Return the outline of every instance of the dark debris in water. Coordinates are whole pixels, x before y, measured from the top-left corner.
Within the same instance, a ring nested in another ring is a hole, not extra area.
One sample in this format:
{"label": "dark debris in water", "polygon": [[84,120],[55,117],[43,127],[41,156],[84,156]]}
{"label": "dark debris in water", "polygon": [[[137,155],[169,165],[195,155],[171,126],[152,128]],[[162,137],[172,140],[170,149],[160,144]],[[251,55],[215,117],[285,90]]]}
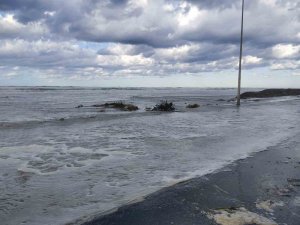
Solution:
{"label": "dark debris in water", "polygon": [[159,104],[155,105],[152,109],[152,111],[158,111],[171,112],[175,111],[175,106],[173,102],[163,101]]}

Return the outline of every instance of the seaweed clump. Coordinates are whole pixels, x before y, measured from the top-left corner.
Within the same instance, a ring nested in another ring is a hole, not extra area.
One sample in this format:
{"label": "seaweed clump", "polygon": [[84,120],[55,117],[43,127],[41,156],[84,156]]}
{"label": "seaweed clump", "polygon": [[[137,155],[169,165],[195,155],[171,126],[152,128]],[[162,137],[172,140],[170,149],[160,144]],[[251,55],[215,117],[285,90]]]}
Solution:
{"label": "seaweed clump", "polygon": [[190,104],[185,107],[187,108],[192,109],[196,108],[199,108],[201,106],[197,104]]}
{"label": "seaweed clump", "polygon": [[175,111],[175,104],[174,106],[173,102],[163,101],[159,104],[155,105],[152,109],[152,111],[160,111],[171,112]]}

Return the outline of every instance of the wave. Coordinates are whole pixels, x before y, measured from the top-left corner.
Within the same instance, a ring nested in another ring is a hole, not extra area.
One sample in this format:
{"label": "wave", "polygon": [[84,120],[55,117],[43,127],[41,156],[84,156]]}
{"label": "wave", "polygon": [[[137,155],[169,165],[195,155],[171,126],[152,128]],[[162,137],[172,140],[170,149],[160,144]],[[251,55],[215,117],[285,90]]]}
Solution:
{"label": "wave", "polygon": [[68,90],[111,90],[142,90],[146,88],[132,87],[87,87],[69,86],[32,86],[34,87],[28,86],[21,86],[17,87],[13,86],[2,86],[1,88],[0,86],[0,90],[9,90],[28,91],[49,91]]}
{"label": "wave", "polygon": [[14,122],[0,122],[0,129],[9,129],[28,127],[33,127],[43,125],[69,125],[75,123],[81,122],[98,121],[104,121],[116,119],[132,117],[149,115],[152,112],[141,111],[143,112],[122,112],[108,113],[91,115],[83,116],[60,117],[46,119],[36,120],[26,120]]}
{"label": "wave", "polygon": [[186,176],[178,178],[168,177],[162,177],[163,182],[164,180],[164,185],[159,187],[140,191],[136,193],[114,207],[104,210],[88,214],[73,220],[70,224],[76,225],[80,225],[92,223],[96,220],[102,217],[113,213],[118,211],[119,209],[136,203],[145,201],[149,197],[159,193],[167,188],[174,188],[177,184],[186,182],[190,182],[195,179],[203,178],[210,174],[215,174],[219,173],[223,171],[230,171],[232,166],[235,165],[239,161],[245,160],[255,156],[260,153],[266,151],[270,151],[281,148],[296,139],[296,141],[300,133],[296,133],[288,137],[284,137],[280,138],[274,142],[269,142],[265,145],[259,147],[252,151],[244,153],[236,157],[231,158],[226,161],[220,162],[216,162],[216,164],[213,164],[206,168],[202,168],[198,170],[187,172]]}
{"label": "wave", "polygon": [[[0,122],[0,129],[14,128],[31,127],[47,124],[48,125],[66,125],[78,122],[84,122],[95,121],[110,120],[115,119],[132,117],[150,115],[156,114],[160,114],[160,112],[152,112],[140,110],[136,112],[119,112],[121,111],[99,113],[95,111],[93,114],[82,116],[84,115],[76,116],[77,115],[71,116],[61,117],[45,118],[37,120],[32,120],[12,121],[4,121]],[[256,99],[256,98],[244,100],[242,101],[250,105],[256,104],[275,103],[294,101],[299,101],[300,99],[298,96],[286,96],[284,97],[264,98]],[[184,101],[201,100],[206,102],[205,106],[215,106],[221,109],[220,106],[227,107],[231,107],[233,103],[229,103],[225,100],[224,103],[220,103],[217,98],[213,99],[209,102],[206,96],[198,97],[200,96],[191,96],[187,97],[183,96],[170,96],[173,98],[179,98],[175,100]],[[132,99],[146,99],[151,100],[154,102],[159,102],[159,99],[168,99],[167,96],[165,98],[159,97],[149,97],[133,96]],[[175,112],[185,112],[185,106],[180,106]],[[217,102],[217,104],[207,104],[210,103],[214,103]]]}

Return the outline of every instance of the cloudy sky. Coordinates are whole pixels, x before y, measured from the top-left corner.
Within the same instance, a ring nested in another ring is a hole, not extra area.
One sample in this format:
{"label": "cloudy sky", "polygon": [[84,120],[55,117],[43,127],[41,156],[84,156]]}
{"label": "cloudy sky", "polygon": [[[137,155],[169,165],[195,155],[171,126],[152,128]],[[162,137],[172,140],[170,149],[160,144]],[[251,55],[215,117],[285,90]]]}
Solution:
{"label": "cloudy sky", "polygon": [[[239,41],[241,10],[241,0],[63,0],[0,0],[0,85],[71,85],[94,86],[172,86],[231,87],[236,86],[239,49]],[[243,68],[243,87],[300,87],[300,0],[245,0],[245,38]]]}

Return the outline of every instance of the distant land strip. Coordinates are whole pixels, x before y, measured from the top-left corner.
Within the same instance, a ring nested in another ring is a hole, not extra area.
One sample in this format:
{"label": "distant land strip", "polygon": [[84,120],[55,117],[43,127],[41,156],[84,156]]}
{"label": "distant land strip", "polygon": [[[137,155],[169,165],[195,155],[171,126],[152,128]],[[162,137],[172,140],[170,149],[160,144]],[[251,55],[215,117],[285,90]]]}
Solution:
{"label": "distant land strip", "polygon": [[242,94],[241,95],[241,99],[256,98],[266,98],[273,97],[290,96],[300,96],[300,89],[266,89],[261,91],[255,92],[246,92]]}

